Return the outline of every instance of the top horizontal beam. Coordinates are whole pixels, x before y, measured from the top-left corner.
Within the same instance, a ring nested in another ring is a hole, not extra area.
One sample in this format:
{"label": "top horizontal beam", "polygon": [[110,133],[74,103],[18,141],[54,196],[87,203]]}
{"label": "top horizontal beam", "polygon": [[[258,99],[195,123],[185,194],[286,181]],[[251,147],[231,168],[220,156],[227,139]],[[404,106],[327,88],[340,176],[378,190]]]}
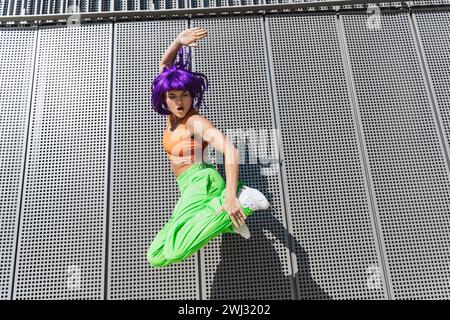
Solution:
{"label": "top horizontal beam", "polygon": [[414,1],[397,1],[375,0],[335,0],[327,1],[319,0],[311,2],[272,4],[228,6],[174,9],[148,10],[101,11],[97,12],[75,12],[52,14],[24,15],[20,15],[0,16],[0,26],[20,24],[33,25],[62,24],[74,24],[84,22],[127,21],[133,21],[141,19],[182,18],[234,14],[265,13],[273,13],[295,11],[306,9],[319,9],[321,12],[326,11],[335,11],[358,10],[358,8],[342,8],[342,6],[349,6],[362,5],[366,10],[369,6],[383,4],[384,8],[390,5],[395,8],[413,8],[417,7],[424,8],[450,8],[450,0],[446,3],[441,4],[425,3],[415,4]]}

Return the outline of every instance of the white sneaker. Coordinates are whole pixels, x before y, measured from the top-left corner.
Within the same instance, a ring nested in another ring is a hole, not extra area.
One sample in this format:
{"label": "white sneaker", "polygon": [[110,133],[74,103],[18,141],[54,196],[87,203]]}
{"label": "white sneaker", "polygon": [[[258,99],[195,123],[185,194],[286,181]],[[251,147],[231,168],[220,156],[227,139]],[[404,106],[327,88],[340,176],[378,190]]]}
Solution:
{"label": "white sneaker", "polygon": [[266,209],[270,207],[270,204],[266,198],[259,190],[245,186],[244,187],[240,189],[238,194],[237,195],[239,200],[244,207],[249,208],[253,211]]}
{"label": "white sneaker", "polygon": [[[270,204],[263,194],[259,190],[245,186],[237,194],[239,200],[244,207],[249,208],[253,211],[266,209],[270,207]],[[252,236],[246,224],[244,224],[234,229],[235,233],[240,235],[246,239],[248,239]]]}

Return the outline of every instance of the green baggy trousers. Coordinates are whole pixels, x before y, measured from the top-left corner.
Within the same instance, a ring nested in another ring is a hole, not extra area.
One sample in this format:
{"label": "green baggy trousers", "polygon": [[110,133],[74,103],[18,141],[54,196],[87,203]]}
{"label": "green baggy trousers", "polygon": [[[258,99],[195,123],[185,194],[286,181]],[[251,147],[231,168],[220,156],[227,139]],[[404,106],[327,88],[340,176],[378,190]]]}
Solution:
{"label": "green baggy trousers", "polygon": [[[147,253],[147,259],[152,267],[163,267],[176,262],[180,262],[188,258],[212,239],[223,233],[234,233],[234,226],[228,214],[224,209],[220,214],[214,215],[224,202],[226,184],[223,178],[213,165],[208,163],[196,163],[180,174],[177,178],[178,187],[181,195],[168,221],[159,232],[151,243]],[[241,206],[246,216],[250,216],[254,212],[249,208]],[[237,184],[236,194],[246,183],[240,180]]]}

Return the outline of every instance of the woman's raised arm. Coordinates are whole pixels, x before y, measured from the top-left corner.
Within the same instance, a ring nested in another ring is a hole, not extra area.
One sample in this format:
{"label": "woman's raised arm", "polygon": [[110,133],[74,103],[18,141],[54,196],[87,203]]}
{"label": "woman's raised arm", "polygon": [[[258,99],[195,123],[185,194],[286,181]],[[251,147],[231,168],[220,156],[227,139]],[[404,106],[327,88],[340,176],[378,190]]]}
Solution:
{"label": "woman's raised arm", "polygon": [[160,73],[165,65],[172,66],[176,58],[178,52],[181,46],[183,45],[191,47],[198,47],[197,41],[207,36],[207,30],[199,27],[194,27],[196,28],[187,29],[181,32],[174,40],[166,50],[164,54],[159,63],[160,69]]}

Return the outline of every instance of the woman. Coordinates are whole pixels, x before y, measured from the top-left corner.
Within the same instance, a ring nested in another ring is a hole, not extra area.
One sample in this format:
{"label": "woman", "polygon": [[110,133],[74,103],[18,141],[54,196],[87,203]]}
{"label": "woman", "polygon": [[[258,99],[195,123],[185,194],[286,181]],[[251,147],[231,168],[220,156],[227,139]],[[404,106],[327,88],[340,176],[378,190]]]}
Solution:
{"label": "woman", "polygon": [[[160,73],[152,82],[152,109],[160,114],[169,116],[163,138],[163,146],[171,162],[171,166],[175,176],[181,196],[174,209],[172,216],[156,236],[148,249],[147,258],[152,267],[161,267],[185,260],[213,238],[223,233],[237,233],[247,238],[251,237],[245,222],[246,218],[256,210],[267,209],[270,205],[262,193],[255,189],[245,186],[243,181],[238,181],[238,152],[234,145],[205,117],[198,112],[204,93],[209,85],[205,75],[190,71],[189,56],[183,65],[183,46],[198,47],[197,41],[207,36],[207,30],[202,28],[192,28],[181,32],[168,48],[160,62]],[[226,182],[212,164],[205,162],[203,156],[208,143],[225,155]],[[178,52],[179,61],[173,64]],[[194,136],[201,137],[200,142]]]}

